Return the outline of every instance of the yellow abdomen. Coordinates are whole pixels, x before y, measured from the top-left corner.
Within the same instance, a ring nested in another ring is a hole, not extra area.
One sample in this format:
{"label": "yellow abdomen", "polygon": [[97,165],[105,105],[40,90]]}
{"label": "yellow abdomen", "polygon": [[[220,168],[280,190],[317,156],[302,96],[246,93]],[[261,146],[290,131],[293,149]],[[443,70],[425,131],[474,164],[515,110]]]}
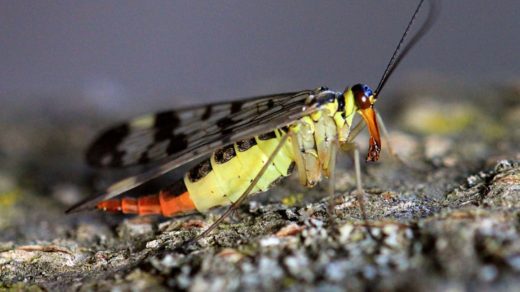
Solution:
{"label": "yellow abdomen", "polygon": [[[199,212],[203,212],[213,207],[229,204],[236,201],[245,191],[278,145],[282,136],[288,134],[282,130],[275,130],[268,133],[227,146],[213,153],[209,159],[202,162],[184,176],[184,182],[192,200]],[[251,193],[265,192],[277,180],[290,174],[294,165],[294,157],[289,136],[288,140],[253,189]]]}

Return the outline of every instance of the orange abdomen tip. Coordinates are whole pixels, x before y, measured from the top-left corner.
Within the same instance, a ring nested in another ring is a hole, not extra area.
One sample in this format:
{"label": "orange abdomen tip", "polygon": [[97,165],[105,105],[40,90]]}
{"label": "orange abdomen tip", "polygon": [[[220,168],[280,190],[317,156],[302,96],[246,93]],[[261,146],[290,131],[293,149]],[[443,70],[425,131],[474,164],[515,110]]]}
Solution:
{"label": "orange abdomen tip", "polygon": [[112,199],[100,202],[96,207],[104,211],[129,214],[148,215],[154,215],[171,216],[197,210],[191,198],[182,181],[181,181],[165,189],[161,190],[159,194],[149,195],[136,198],[127,197],[119,199]]}
{"label": "orange abdomen tip", "polygon": [[173,195],[165,191],[161,191],[159,195],[161,210],[163,216],[172,216],[176,214],[186,213],[188,212],[195,211],[196,207],[190,197],[187,191],[179,195]]}
{"label": "orange abdomen tip", "polygon": [[121,201],[120,199],[110,199],[112,200],[108,200],[100,202],[97,204],[96,208],[107,212],[113,212],[117,213],[122,212]]}

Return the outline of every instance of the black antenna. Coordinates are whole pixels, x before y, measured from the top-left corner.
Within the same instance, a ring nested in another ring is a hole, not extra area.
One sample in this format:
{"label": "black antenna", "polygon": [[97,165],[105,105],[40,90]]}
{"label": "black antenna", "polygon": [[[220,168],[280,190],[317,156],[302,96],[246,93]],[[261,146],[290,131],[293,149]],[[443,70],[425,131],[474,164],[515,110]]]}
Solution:
{"label": "black antenna", "polygon": [[425,0],[421,0],[412,16],[390,60],[383,74],[375,92],[375,97],[377,97],[383,88],[387,81],[390,76],[410,50],[430,29],[433,25],[438,15],[438,9],[436,1],[434,0],[429,1],[430,5],[427,18],[423,24],[413,36],[403,49],[401,53],[398,54],[405,39],[424,1]]}

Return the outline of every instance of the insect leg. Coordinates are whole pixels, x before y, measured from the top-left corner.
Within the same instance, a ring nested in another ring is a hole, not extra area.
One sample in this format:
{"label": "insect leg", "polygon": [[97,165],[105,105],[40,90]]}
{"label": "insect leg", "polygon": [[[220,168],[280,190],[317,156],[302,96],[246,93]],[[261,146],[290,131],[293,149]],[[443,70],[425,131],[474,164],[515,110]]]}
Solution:
{"label": "insect leg", "polygon": [[366,126],[366,123],[361,120],[352,128],[352,129],[349,133],[347,139],[346,144],[352,143],[352,142]]}
{"label": "insect leg", "polygon": [[302,152],[301,148],[295,133],[291,131],[290,130],[288,134],[291,138],[291,142],[293,150],[295,162],[299,178],[300,184],[305,186],[307,182],[307,176],[303,159]]}
{"label": "insect leg", "polygon": [[353,151],[354,157],[355,170],[356,182],[356,188],[357,186],[356,193],[357,199],[366,229],[370,237],[375,240],[378,241],[378,240],[372,232],[368,219],[364,203],[364,199],[365,193],[362,185],[361,172],[360,159],[360,155],[359,148],[357,144],[353,142],[349,142],[342,145],[342,150],[347,151]]}
{"label": "insect leg", "polygon": [[384,139],[388,148],[388,153],[389,151],[390,156],[397,160],[398,162],[403,164],[404,165],[408,166],[399,156],[394,150],[391,144],[390,139],[389,133],[387,129],[379,112],[376,112],[376,117],[382,132],[383,139]]}
{"label": "insect leg", "polygon": [[399,156],[397,152],[394,151],[389,138],[390,137],[386,127],[381,117],[378,112],[376,112],[376,116],[378,120],[379,125],[381,129],[382,135],[388,148],[389,153],[391,157],[392,157],[400,164],[406,167],[415,171],[421,172],[425,171],[420,169],[420,168],[410,164],[405,161]]}
{"label": "insect leg", "polygon": [[290,135],[284,135],[281,139],[274,151],[271,154],[266,162],[260,170],[246,190],[242,194],[236,201],[232,203],[226,211],[210,226],[203,232],[187,242],[188,245],[199,240],[207,235],[212,231],[227,217],[235,211],[246,198],[253,189],[267,169],[273,162],[275,157],[282,148],[289,136]]}
{"label": "insect leg", "polygon": [[334,200],[335,190],[335,176],[336,170],[335,170],[337,151],[338,146],[337,141],[333,141],[330,146],[330,159],[328,165],[328,172],[329,170],[328,179],[328,191],[329,199],[328,210],[329,224],[333,230],[337,230],[335,228],[334,218],[335,212],[334,206],[335,206]]}

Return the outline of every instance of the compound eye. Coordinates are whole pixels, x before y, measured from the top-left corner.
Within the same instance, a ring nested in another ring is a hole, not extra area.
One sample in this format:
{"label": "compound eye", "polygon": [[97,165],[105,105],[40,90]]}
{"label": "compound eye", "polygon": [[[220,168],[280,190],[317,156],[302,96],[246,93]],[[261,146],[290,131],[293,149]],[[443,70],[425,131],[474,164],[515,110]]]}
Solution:
{"label": "compound eye", "polygon": [[370,96],[372,96],[372,91],[368,86],[360,84],[358,84],[354,86],[353,85],[352,90],[356,104],[359,109],[366,109],[372,106],[372,101],[370,100]]}
{"label": "compound eye", "polygon": [[372,90],[369,86],[365,85],[363,85],[363,90],[365,91],[365,95],[367,96],[371,96],[373,95],[373,91]]}

